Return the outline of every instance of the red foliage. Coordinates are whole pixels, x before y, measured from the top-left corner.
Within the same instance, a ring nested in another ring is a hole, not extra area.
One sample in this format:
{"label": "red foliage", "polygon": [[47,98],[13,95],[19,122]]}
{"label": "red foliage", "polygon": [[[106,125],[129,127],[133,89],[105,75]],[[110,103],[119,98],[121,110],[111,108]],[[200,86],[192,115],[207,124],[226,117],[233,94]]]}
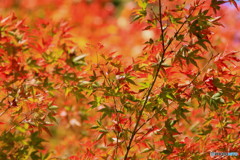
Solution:
{"label": "red foliage", "polygon": [[[95,1],[61,0],[27,0],[17,1],[13,0],[5,1],[0,0],[0,8],[3,13],[0,18],[0,126],[1,130],[0,141],[0,159],[52,159],[56,158],[76,160],[87,159],[210,159],[209,152],[237,152],[239,147],[239,66],[238,38],[236,25],[240,22],[236,18],[234,22],[227,16],[227,8],[221,9],[221,5],[229,2],[238,9],[236,1],[198,0],[194,1],[136,0],[138,8],[134,2],[124,3],[120,1],[100,0]],[[231,28],[231,31],[224,30],[223,26]],[[135,22],[129,23],[129,15]]]}

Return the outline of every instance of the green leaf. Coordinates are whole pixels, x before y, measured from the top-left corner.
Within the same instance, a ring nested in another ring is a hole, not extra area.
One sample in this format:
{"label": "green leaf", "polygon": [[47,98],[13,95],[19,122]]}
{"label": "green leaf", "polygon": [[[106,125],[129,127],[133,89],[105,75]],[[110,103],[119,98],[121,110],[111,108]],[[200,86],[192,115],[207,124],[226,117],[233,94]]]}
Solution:
{"label": "green leaf", "polygon": [[223,93],[221,91],[216,93],[212,96],[212,99],[216,99],[223,95]]}
{"label": "green leaf", "polygon": [[174,94],[168,93],[170,94],[166,94],[166,97],[169,99],[174,100],[176,98],[172,95]]}
{"label": "green leaf", "polygon": [[139,7],[143,8],[141,9],[146,9],[148,4],[148,2],[144,0],[138,0],[138,3]]}
{"label": "green leaf", "polygon": [[88,104],[92,105],[91,108],[95,108],[99,106],[101,103],[101,97],[99,97],[95,95],[94,96],[94,101],[89,102]]}
{"label": "green leaf", "polygon": [[99,132],[106,133],[108,133],[108,130],[102,129],[100,129]]}
{"label": "green leaf", "polygon": [[135,15],[132,21],[133,22],[134,22],[141,18],[142,17],[144,16],[140,15]]}
{"label": "green leaf", "polygon": [[226,3],[225,1],[219,0],[212,0],[211,3],[211,5],[210,5],[214,10],[215,14],[216,12],[216,11],[220,9],[220,5]]}
{"label": "green leaf", "polygon": [[174,146],[180,148],[185,146],[187,144],[176,142],[175,141]]}
{"label": "green leaf", "polygon": [[75,63],[79,63],[79,61],[82,61],[87,55],[88,54],[84,54],[77,56],[73,58],[73,62]]}
{"label": "green leaf", "polygon": [[183,34],[179,34],[178,36],[177,34],[176,40],[181,41],[183,41],[184,37],[184,35]]}
{"label": "green leaf", "polygon": [[53,106],[48,107],[48,109],[53,110],[59,109],[57,108],[59,107],[55,105],[51,105]]}
{"label": "green leaf", "polygon": [[171,15],[169,15],[169,16],[171,23],[176,24],[180,24],[181,22],[180,23],[181,18],[175,18]]}
{"label": "green leaf", "polygon": [[105,133],[101,133],[97,138],[97,140],[99,140],[104,136],[107,134]]}
{"label": "green leaf", "polygon": [[128,82],[132,84],[137,86],[137,84],[131,79],[127,77],[126,80]]}
{"label": "green leaf", "polygon": [[170,150],[164,150],[161,152],[168,155],[172,153]]}
{"label": "green leaf", "polygon": [[98,125],[94,125],[90,128],[92,129],[96,129],[100,127]]}
{"label": "green leaf", "polygon": [[193,59],[191,57],[189,60],[192,64],[198,68],[197,62]]}
{"label": "green leaf", "polygon": [[41,67],[37,65],[37,60],[33,60],[31,56],[29,59],[28,57],[27,64],[32,68],[37,68],[37,69],[41,68]]}
{"label": "green leaf", "polygon": [[213,128],[211,125],[207,125],[209,126],[205,126],[204,129],[201,130],[199,134],[200,135],[206,135],[210,133],[211,133],[211,132]]}
{"label": "green leaf", "polygon": [[152,151],[152,148],[146,148],[142,150],[141,153],[146,153]]}
{"label": "green leaf", "polygon": [[114,109],[104,104],[104,108],[103,108],[97,111],[99,112],[103,112],[104,113],[102,117],[102,119],[106,117],[107,116],[111,117],[114,112]]}
{"label": "green leaf", "polygon": [[208,51],[208,49],[206,45],[203,40],[200,40],[196,43],[198,44],[202,47],[207,51]]}

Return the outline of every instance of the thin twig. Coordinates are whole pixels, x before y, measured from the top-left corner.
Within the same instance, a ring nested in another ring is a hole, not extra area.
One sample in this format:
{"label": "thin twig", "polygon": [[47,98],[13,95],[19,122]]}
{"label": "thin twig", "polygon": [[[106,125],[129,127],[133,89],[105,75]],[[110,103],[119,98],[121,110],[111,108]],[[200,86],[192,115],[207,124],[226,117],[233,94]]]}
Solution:
{"label": "thin twig", "polygon": [[158,64],[157,69],[154,76],[153,82],[152,82],[150,87],[148,91],[143,105],[139,113],[139,117],[138,115],[137,120],[133,131],[127,147],[127,150],[124,157],[124,160],[127,160],[129,152],[131,148],[132,143],[134,138],[137,133],[139,124],[143,114],[143,112],[145,108],[149,98],[152,90],[156,82],[158,75],[159,72],[161,68],[164,61],[165,51],[166,51],[164,41],[164,31],[162,21],[162,12],[161,14],[162,5],[161,0],[158,1],[159,5],[159,19],[161,31],[162,45],[162,49],[163,51],[160,62]]}
{"label": "thin twig", "polygon": [[155,73],[154,78],[149,89],[148,89],[146,97],[143,105],[140,111],[139,110],[139,115],[137,118],[137,120],[131,136],[131,137],[127,146],[127,150],[124,157],[124,160],[127,160],[130,149],[131,149],[133,140],[138,131],[147,123],[142,124],[138,129],[139,124],[143,114],[143,112],[149,99],[151,92],[155,84],[158,77],[159,72],[165,60],[164,58],[166,51],[170,45],[171,45],[173,41],[178,35],[181,30],[191,16],[194,11],[195,10],[197,6],[195,7],[186,19],[179,28],[172,38],[168,41],[167,45],[165,47],[164,38],[164,30],[162,22],[162,5],[161,0],[158,0],[159,6],[159,20],[157,17],[155,13],[156,12],[153,12],[155,16],[160,24],[161,33],[162,47],[162,52],[160,61],[158,64],[157,69]]}
{"label": "thin twig", "polygon": [[[113,97],[114,105],[114,109],[116,113],[117,119],[117,126],[118,124],[120,128],[119,121],[119,114],[117,108],[117,102],[114,96]],[[117,130],[115,134],[116,134],[117,139],[117,143],[116,141],[117,145],[116,146],[114,155],[116,156],[118,151],[119,143],[119,136],[120,134],[118,130]],[[110,88],[111,86],[111,89],[113,85],[114,87],[113,82],[112,84],[110,80],[109,82],[109,80],[104,73],[103,70],[101,70],[104,77]]]}

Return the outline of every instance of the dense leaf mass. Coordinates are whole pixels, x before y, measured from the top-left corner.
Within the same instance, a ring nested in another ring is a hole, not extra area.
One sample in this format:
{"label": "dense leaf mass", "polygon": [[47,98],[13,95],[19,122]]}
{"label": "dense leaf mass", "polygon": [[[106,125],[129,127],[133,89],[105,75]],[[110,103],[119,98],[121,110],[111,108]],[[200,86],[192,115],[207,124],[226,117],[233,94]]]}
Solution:
{"label": "dense leaf mass", "polygon": [[[43,160],[66,159],[76,160],[97,159],[131,160],[144,159],[212,159],[209,152],[239,152],[240,143],[239,134],[240,101],[239,91],[240,87],[239,68],[239,47],[240,37],[238,32],[239,20],[238,6],[236,0],[177,0],[124,0],[22,0],[0,0],[0,117],[0,159],[8,160],[23,159]],[[236,157],[213,157],[218,159],[240,158]],[[231,3],[235,8],[229,9]]]}

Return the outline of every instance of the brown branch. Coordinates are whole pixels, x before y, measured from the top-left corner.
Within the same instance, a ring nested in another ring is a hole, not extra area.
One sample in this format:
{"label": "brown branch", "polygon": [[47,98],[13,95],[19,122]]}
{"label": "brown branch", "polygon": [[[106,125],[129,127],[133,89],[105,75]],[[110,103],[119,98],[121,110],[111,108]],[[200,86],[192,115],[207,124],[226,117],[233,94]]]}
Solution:
{"label": "brown branch", "polygon": [[[149,99],[150,95],[158,77],[158,75],[163,64],[165,60],[164,58],[166,51],[168,48],[172,43],[175,38],[176,40],[176,38],[181,30],[187,22],[190,17],[197,7],[198,6],[195,6],[191,13],[190,13],[186,19],[181,25],[177,31],[174,35],[168,42],[166,46],[165,47],[164,38],[164,30],[162,20],[162,4],[161,0],[158,0],[159,6],[159,17],[158,19],[155,13],[156,12],[153,12],[158,21],[160,25],[161,32],[162,48],[162,54],[160,53],[158,54],[161,54],[161,58],[159,63],[158,64],[157,69],[155,73],[154,78],[149,89],[148,89],[146,97],[144,101],[144,103],[140,111],[139,110],[139,115],[137,118],[137,120],[131,136],[131,137],[127,146],[127,150],[124,157],[124,160],[127,160],[130,149],[131,149],[133,140],[137,133],[146,123],[146,122],[139,127],[138,127],[140,123],[141,117],[142,119],[143,112]],[[155,113],[151,118],[147,120],[147,122],[155,115]],[[154,75],[154,72],[153,73]]]}
{"label": "brown branch", "polygon": [[137,120],[133,131],[127,147],[127,150],[124,157],[124,160],[127,160],[129,152],[131,148],[132,143],[134,138],[137,133],[139,124],[143,114],[143,112],[145,108],[149,98],[152,90],[156,82],[158,75],[159,72],[164,61],[165,51],[166,51],[164,41],[164,31],[162,23],[162,17],[161,13],[162,5],[161,0],[158,1],[159,5],[159,21],[161,30],[162,46],[163,53],[162,54],[160,62],[158,64],[157,69],[154,76],[153,82],[152,82],[150,87],[148,91],[143,105],[139,113],[139,117],[138,115]]}

